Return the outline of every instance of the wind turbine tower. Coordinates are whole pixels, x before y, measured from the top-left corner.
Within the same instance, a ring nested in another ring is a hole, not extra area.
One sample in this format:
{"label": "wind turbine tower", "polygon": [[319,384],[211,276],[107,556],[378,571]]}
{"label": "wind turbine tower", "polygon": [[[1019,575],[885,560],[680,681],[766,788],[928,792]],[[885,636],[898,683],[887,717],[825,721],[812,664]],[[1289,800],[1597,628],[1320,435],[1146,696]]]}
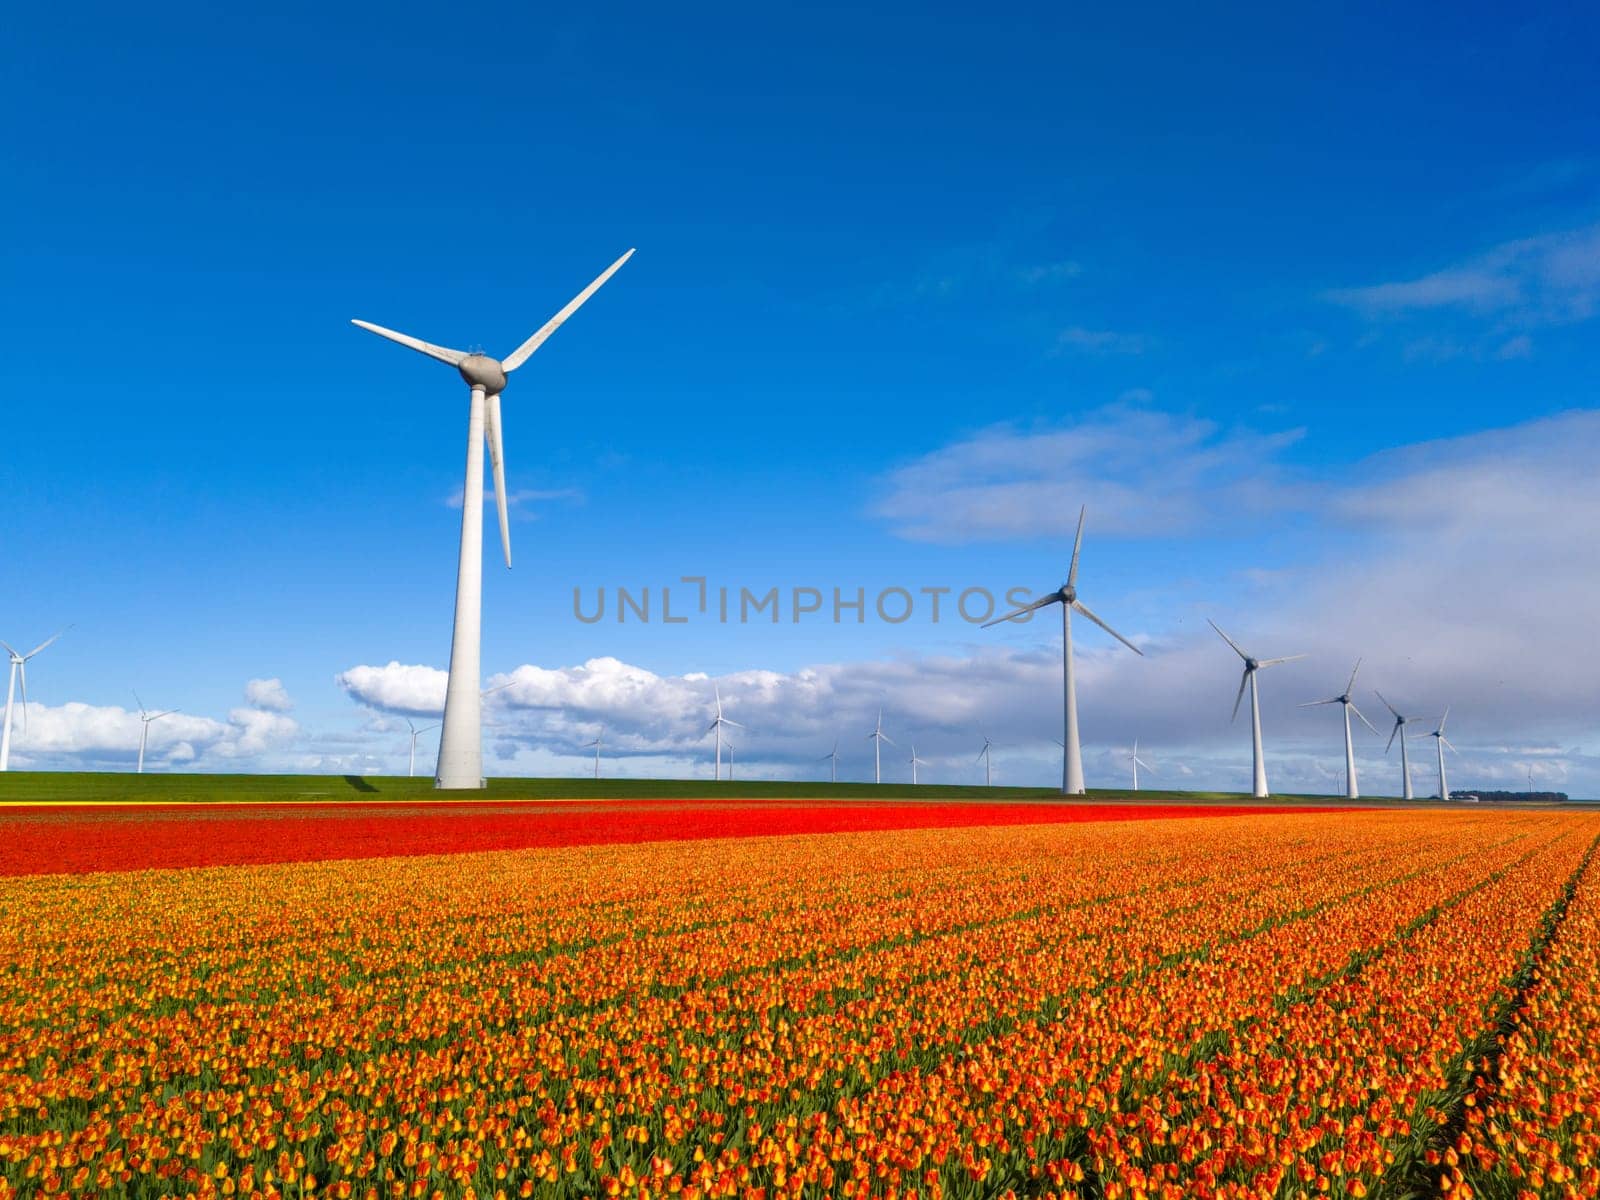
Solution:
{"label": "wind turbine tower", "polygon": [[144,764],[149,727],[152,722],[177,712],[179,710],[167,710],[151,714],[144,707],[135,690],[135,697],[138,704],[142,724],[136,772],[142,774]]}
{"label": "wind turbine tower", "polygon": [[26,663],[58,639],[66,630],[62,630],[25,654],[20,654],[8,644],[0,640],[0,647],[4,647],[9,656],[10,667],[3,725],[0,729],[0,772],[8,770],[13,718],[13,701],[20,677],[24,730],[27,730],[28,716],[27,712]]}
{"label": "wind turbine tower", "polygon": [[1390,711],[1394,719],[1389,741],[1386,747],[1386,754],[1392,748],[1397,733],[1400,741],[1403,782],[1402,798],[1406,800],[1414,799],[1412,781],[1409,770],[1409,760],[1405,727],[1419,718],[1404,716],[1375,689],[1375,693]]}
{"label": "wind turbine tower", "polygon": [[716,741],[715,780],[721,781],[723,736],[722,731],[724,726],[744,728],[741,724],[724,717],[719,686],[714,685],[715,707],[715,716],[707,730],[707,734],[715,734]]}
{"label": "wind turbine tower", "polygon": [[1155,771],[1154,767],[1143,760],[1138,754],[1138,743],[1136,739],[1131,752],[1130,759],[1132,770],[1132,791],[1139,792],[1139,767],[1143,766],[1148,770]]}
{"label": "wind turbine tower", "polygon": [[1447,740],[1444,731],[1449,711],[1448,705],[1436,729],[1428,734],[1436,740],[1439,782],[1439,796],[1442,801],[1450,801],[1450,795],[1447,782],[1444,751],[1447,747],[1454,753],[1457,749]]}
{"label": "wind turbine tower", "polygon": [[1359,798],[1357,771],[1353,749],[1352,729],[1350,719],[1352,712],[1375,734],[1380,733],[1355,706],[1352,698],[1353,688],[1361,663],[1358,658],[1345,690],[1339,696],[1299,705],[1302,707],[1312,707],[1337,703],[1342,706],[1343,714],[1346,770],[1346,798],[1351,799]]}
{"label": "wind turbine tower", "polygon": [[440,726],[432,725],[420,728],[416,727],[410,719],[406,719],[409,732],[409,744],[408,777],[415,777],[415,763],[417,743],[420,736]]}
{"label": "wind turbine tower", "polygon": [[892,745],[896,745],[882,730],[882,713],[880,709],[875,730],[867,736],[867,740],[874,741],[875,761],[875,784],[881,784],[881,746],[885,741]]}
{"label": "wind turbine tower", "polygon": [[831,765],[831,783],[837,783],[838,738],[836,738],[833,748],[829,755],[823,756],[823,761],[830,761]]}
{"label": "wind turbine tower", "polygon": [[629,259],[631,248],[504,360],[439,346],[357,319],[353,324],[456,368],[470,389],[466,462],[456,598],[449,671],[435,784],[440,789],[475,789],[483,786],[480,678],[481,638],[483,449],[488,440],[501,540],[508,569],[511,563],[501,424],[500,398],[510,376]]}
{"label": "wind turbine tower", "polygon": [[1243,672],[1231,719],[1235,721],[1247,686],[1250,694],[1251,702],[1253,761],[1253,797],[1262,798],[1269,796],[1264,761],[1260,721],[1257,673],[1266,667],[1305,658],[1304,654],[1265,659],[1260,659],[1248,654],[1211,620],[1212,627],[1243,661]]}
{"label": "wind turbine tower", "polygon": [[1142,657],[1140,650],[1086,607],[1077,596],[1076,582],[1087,507],[1081,509],[1067,581],[1056,590],[991,622],[986,623],[985,627],[1013,620],[1051,604],[1061,603],[1063,636],[1064,755],[1062,793],[1074,795],[1085,792],[1078,724],[1071,628],[1071,616],[1075,610]]}

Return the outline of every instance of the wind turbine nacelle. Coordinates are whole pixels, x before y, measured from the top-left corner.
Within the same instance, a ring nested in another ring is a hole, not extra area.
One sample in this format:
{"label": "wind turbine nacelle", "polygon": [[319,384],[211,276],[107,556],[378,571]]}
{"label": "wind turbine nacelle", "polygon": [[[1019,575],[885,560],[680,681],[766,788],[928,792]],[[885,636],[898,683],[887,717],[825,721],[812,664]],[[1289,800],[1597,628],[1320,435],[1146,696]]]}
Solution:
{"label": "wind turbine nacelle", "polygon": [[458,369],[462,377],[472,387],[481,388],[489,395],[497,394],[503,390],[507,382],[507,377],[499,361],[482,354],[474,354],[466,357],[460,363]]}

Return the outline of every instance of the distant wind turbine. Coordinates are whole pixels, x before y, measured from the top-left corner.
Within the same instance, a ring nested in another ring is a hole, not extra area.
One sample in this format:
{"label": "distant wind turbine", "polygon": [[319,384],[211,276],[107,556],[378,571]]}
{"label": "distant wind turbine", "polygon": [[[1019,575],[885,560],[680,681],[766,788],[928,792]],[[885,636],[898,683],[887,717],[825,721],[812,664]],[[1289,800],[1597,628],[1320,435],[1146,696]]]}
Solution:
{"label": "distant wind turbine", "polygon": [[483,787],[480,679],[482,569],[483,448],[488,441],[501,539],[508,568],[511,562],[499,400],[510,376],[629,259],[631,248],[504,360],[440,346],[357,319],[355,325],[456,368],[470,389],[467,451],[454,623],[443,723],[435,782],[437,788],[463,789]]}
{"label": "distant wind turbine", "polygon": [[1441,801],[1449,801],[1450,797],[1447,782],[1444,752],[1447,747],[1454,753],[1456,749],[1446,738],[1444,731],[1449,712],[1448,705],[1436,729],[1427,735],[1436,739],[1439,780],[1439,794]]}
{"label": "distant wind turbine", "polygon": [[136,773],[142,773],[149,729],[149,725],[154,721],[175,713],[180,710],[167,710],[151,714],[144,707],[136,691],[134,691],[137,704],[138,702],[142,725]]}
{"label": "distant wind turbine", "polygon": [[734,778],[734,744],[730,741],[726,743],[728,751],[728,781],[732,782]]}
{"label": "distant wind turbine", "polygon": [[594,777],[597,781],[600,777],[600,753],[603,746],[603,737],[604,727],[602,723],[594,741],[586,744],[583,748],[594,748]]}
{"label": "distant wind turbine", "polygon": [[833,748],[830,754],[822,757],[822,761],[830,761],[831,765],[831,783],[837,783],[838,738],[836,738]]}
{"label": "distant wind turbine", "polygon": [[408,726],[410,744],[408,766],[408,777],[414,777],[415,771],[415,763],[417,743],[420,736],[440,727],[436,724],[419,728],[415,726],[411,720],[407,717],[406,722]]}
{"label": "distant wind turbine", "polygon": [[984,742],[983,747],[978,756],[978,761],[983,761],[985,765],[985,787],[992,786],[992,757],[991,753],[992,743],[988,736],[984,734]]}
{"label": "distant wind turbine", "polygon": [[1403,716],[1382,694],[1375,689],[1375,693],[1390,711],[1394,719],[1390,737],[1386,747],[1386,755],[1392,747],[1397,733],[1400,741],[1403,782],[1402,798],[1406,800],[1413,799],[1412,779],[1410,775],[1407,742],[1405,728],[1409,723],[1413,723],[1421,718]]}
{"label": "distant wind turbine", "polygon": [[1138,743],[1136,738],[1130,756],[1130,762],[1132,769],[1132,791],[1139,792],[1139,779],[1138,772],[1141,765],[1151,771],[1156,770],[1152,765],[1142,760],[1138,752]]}
{"label": "distant wind turbine", "polygon": [[882,712],[880,708],[874,731],[866,739],[874,742],[875,758],[875,784],[881,784],[881,744],[887,742],[891,745],[897,745],[882,730]]}
{"label": "distant wind turbine", "polygon": [[911,743],[911,755],[909,761],[912,768],[912,782],[915,787],[918,783],[918,773],[917,769],[919,765],[925,765],[925,760],[921,760],[917,755],[914,743]]}
{"label": "distant wind turbine", "polygon": [[719,686],[714,685],[715,705],[715,716],[707,730],[707,734],[715,734],[716,742],[715,780],[721,781],[723,736],[722,731],[724,726],[744,728],[741,724],[724,717]]}
{"label": "distant wind turbine", "polygon": [[1065,749],[1062,794],[1081,794],[1085,792],[1078,724],[1071,628],[1071,614],[1075,610],[1142,657],[1142,651],[1097,616],[1078,599],[1076,583],[1086,512],[1086,506],[1081,510],[1067,580],[1059,589],[989,623],[985,627],[1005,622],[1054,603],[1062,604],[1063,653],[1064,739]]}
{"label": "distant wind turbine", "polygon": [[1350,719],[1352,712],[1375,734],[1380,733],[1355,706],[1352,698],[1354,685],[1362,660],[1358,658],[1346,687],[1340,695],[1327,699],[1301,704],[1300,707],[1313,707],[1337,703],[1341,705],[1343,713],[1346,774],[1346,798],[1351,799],[1359,798],[1357,770],[1353,749],[1352,729]]}
{"label": "distant wind turbine", "polygon": [[13,718],[13,696],[20,678],[24,729],[26,733],[28,722],[28,712],[25,663],[57,640],[67,630],[63,629],[25,654],[20,654],[8,644],[0,640],[0,647],[4,647],[9,656],[10,668],[2,731],[0,729],[0,772],[8,770]]}
{"label": "distant wind turbine", "polygon": [[1248,654],[1212,621],[1208,621],[1212,627],[1239,656],[1244,663],[1243,672],[1231,720],[1236,720],[1247,685],[1250,693],[1253,736],[1253,797],[1264,798],[1269,795],[1264,762],[1259,709],[1259,696],[1256,676],[1259,670],[1270,666],[1305,658],[1304,654],[1265,659],[1258,659]]}

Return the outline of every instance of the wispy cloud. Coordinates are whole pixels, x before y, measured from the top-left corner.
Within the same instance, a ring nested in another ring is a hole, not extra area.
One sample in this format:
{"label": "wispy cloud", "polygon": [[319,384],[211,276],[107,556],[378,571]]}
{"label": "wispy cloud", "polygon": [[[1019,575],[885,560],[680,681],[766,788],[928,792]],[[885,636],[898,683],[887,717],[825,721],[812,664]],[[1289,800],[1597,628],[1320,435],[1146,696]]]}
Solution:
{"label": "wispy cloud", "polygon": [[1567,231],[1506,242],[1472,258],[1414,278],[1330,290],[1324,298],[1374,319],[1394,319],[1435,312],[1463,314],[1502,325],[1525,327],[1582,321],[1594,317],[1600,298],[1600,223]]}
{"label": "wispy cloud", "polygon": [[1147,335],[1107,330],[1096,330],[1074,325],[1062,331],[1057,335],[1054,352],[1059,354],[1070,351],[1100,354],[1142,354],[1151,347],[1152,341]]}
{"label": "wispy cloud", "polygon": [[915,541],[967,542],[1070,533],[1082,503],[1095,510],[1097,525],[1117,533],[1146,535],[1177,533],[1222,513],[1255,507],[1254,499],[1281,474],[1276,462],[1282,449],[1300,439],[1301,430],[1272,433],[1224,428],[1203,418],[1163,412],[1135,404],[1120,404],[1090,414],[1069,425],[1038,430],[996,425],[890,472],[883,482],[884,494],[872,509],[902,537]]}
{"label": "wispy cloud", "polygon": [[[529,489],[507,490],[507,510],[527,509],[534,505],[556,501],[581,502],[585,497],[581,489],[571,488],[554,489]],[[445,505],[455,509],[461,509],[464,489],[459,489],[445,498]],[[483,491],[483,503],[493,503],[494,495],[492,488],[486,487]]]}

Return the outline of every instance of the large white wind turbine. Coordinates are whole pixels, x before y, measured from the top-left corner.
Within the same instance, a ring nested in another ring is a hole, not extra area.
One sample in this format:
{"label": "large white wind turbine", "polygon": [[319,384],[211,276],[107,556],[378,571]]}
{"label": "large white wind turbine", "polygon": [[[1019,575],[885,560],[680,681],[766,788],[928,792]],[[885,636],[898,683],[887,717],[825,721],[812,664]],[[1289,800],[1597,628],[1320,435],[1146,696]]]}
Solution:
{"label": "large white wind turbine", "polygon": [[1081,794],[1085,792],[1078,724],[1071,628],[1071,616],[1074,609],[1141,656],[1140,650],[1091,611],[1078,599],[1076,583],[1086,512],[1086,506],[1081,511],[1067,580],[1059,589],[985,625],[986,627],[1008,621],[1054,603],[1062,605],[1063,641],[1064,755],[1062,794]]}
{"label": "large white wind turbine", "polygon": [[597,781],[600,777],[600,753],[603,746],[603,737],[604,727],[602,723],[596,738],[593,742],[585,744],[584,748],[591,748],[595,751],[594,760],[594,777]]}
{"label": "large white wind turbine", "polygon": [[983,747],[978,756],[978,761],[983,761],[985,765],[985,787],[992,786],[992,757],[991,753],[992,743],[988,736],[984,734],[984,742]]}
{"label": "large white wind turbine", "polygon": [[715,716],[707,730],[707,734],[716,733],[716,759],[714,780],[721,781],[723,736],[721,729],[725,726],[744,728],[741,724],[725,717],[723,712],[719,686],[714,685],[715,705]]}
{"label": "large white wind turbine", "polygon": [[408,777],[414,777],[417,742],[421,735],[440,727],[436,724],[420,728],[416,727],[410,719],[406,719],[409,731],[409,743]]}
{"label": "large white wind turbine", "polygon": [[1352,712],[1375,734],[1380,733],[1355,706],[1352,698],[1353,688],[1362,660],[1358,658],[1346,687],[1340,695],[1323,700],[1301,704],[1300,707],[1311,707],[1337,703],[1342,706],[1343,714],[1346,773],[1346,798],[1359,799],[1357,771],[1353,749],[1352,729],[1350,719]]}
{"label": "large white wind turbine", "polygon": [[180,710],[167,710],[155,713],[149,713],[144,707],[141,700],[135,690],[135,697],[138,704],[142,724],[136,773],[142,773],[150,724],[154,721],[175,713]]}
{"label": "large white wind turbine", "polygon": [[439,788],[480,788],[483,784],[480,679],[482,550],[483,447],[488,441],[502,544],[507,566],[511,564],[499,398],[510,376],[633,254],[631,248],[504,360],[439,346],[357,319],[354,324],[456,368],[470,388],[469,415],[462,526],[450,664],[435,784]]}
{"label": "large white wind turbine", "polygon": [[830,761],[831,765],[831,783],[837,783],[838,738],[836,738],[833,748],[829,755],[823,756],[823,761]]}
{"label": "large white wind turbine", "polygon": [[14,694],[20,678],[24,728],[26,732],[28,719],[27,711],[26,662],[46,648],[62,635],[63,629],[25,654],[20,654],[8,644],[0,641],[9,656],[10,667],[3,725],[0,731],[0,772],[8,770],[12,727]]}
{"label": "large white wind turbine", "polygon": [[1386,746],[1386,754],[1392,748],[1397,733],[1400,741],[1403,782],[1402,799],[1413,800],[1412,781],[1409,770],[1409,763],[1405,727],[1421,718],[1404,716],[1375,689],[1375,693],[1390,711],[1394,719],[1389,741]]}
{"label": "large white wind turbine", "polygon": [[1450,801],[1450,796],[1447,783],[1444,749],[1448,748],[1454,753],[1456,749],[1443,734],[1449,711],[1448,705],[1436,729],[1427,735],[1435,738],[1438,758],[1439,794],[1441,801]]}
{"label": "large white wind turbine", "polygon": [[1256,676],[1259,670],[1266,667],[1305,658],[1304,654],[1265,659],[1259,659],[1246,653],[1211,620],[1213,628],[1240,657],[1244,664],[1242,676],[1231,719],[1235,721],[1247,686],[1250,693],[1253,736],[1253,797],[1262,798],[1269,796],[1264,763],[1259,708],[1259,696]]}
{"label": "large white wind turbine", "polygon": [[912,782],[915,787],[918,783],[918,773],[917,769],[919,765],[925,765],[925,760],[921,760],[917,755],[914,743],[911,743],[911,755],[909,761],[912,768]]}
{"label": "large white wind turbine", "polygon": [[1130,764],[1132,768],[1132,791],[1139,792],[1139,767],[1143,766],[1148,770],[1154,771],[1155,769],[1152,765],[1146,762],[1139,756],[1137,738],[1130,753]]}
{"label": "large white wind turbine", "polygon": [[880,708],[874,732],[868,735],[866,740],[874,741],[875,761],[875,784],[881,784],[881,746],[885,741],[892,745],[897,745],[882,730],[882,713]]}

